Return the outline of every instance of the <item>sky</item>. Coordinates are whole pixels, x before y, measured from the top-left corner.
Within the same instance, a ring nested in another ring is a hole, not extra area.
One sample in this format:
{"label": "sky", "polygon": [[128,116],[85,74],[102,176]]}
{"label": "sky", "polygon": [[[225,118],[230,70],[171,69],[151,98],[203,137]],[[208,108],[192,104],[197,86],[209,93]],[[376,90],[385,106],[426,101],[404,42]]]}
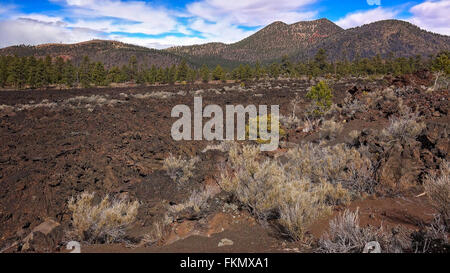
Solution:
{"label": "sky", "polygon": [[234,43],[254,33],[274,21],[282,21],[289,24],[301,21],[327,18],[343,28],[346,29],[385,19],[398,19],[407,21],[429,31],[450,36],[450,0],[301,0],[186,0],[174,1],[152,0],[25,0],[18,1],[9,0],[0,0],[0,47],[20,44],[31,45],[47,43],[75,43],[95,39],[109,39],[159,49],[168,47],[216,42]]}

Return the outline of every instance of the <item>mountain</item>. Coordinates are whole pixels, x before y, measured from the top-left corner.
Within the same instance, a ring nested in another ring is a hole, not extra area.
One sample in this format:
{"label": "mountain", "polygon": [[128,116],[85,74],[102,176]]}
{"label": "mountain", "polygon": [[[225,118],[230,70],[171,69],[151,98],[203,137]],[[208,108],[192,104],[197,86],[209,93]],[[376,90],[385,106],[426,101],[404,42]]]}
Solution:
{"label": "mountain", "polygon": [[169,48],[166,51],[180,55],[189,59],[195,63],[208,63],[212,62],[221,63],[254,63],[258,61],[264,62],[281,58],[284,55],[290,55],[309,46],[313,45],[329,37],[343,32],[344,30],[327,19],[319,19],[319,20],[300,22],[289,25],[282,22],[275,22],[269,25],[252,35],[236,43],[230,44],[217,43]]}
{"label": "mountain", "polygon": [[282,22],[275,22],[258,31],[252,35],[238,42],[230,44],[218,43],[210,43],[199,45],[171,47],[165,50],[159,50],[112,41],[94,40],[76,44],[47,44],[36,46],[16,46],[0,49],[0,55],[36,56],[41,57],[48,55],[55,57],[61,56],[78,64],[85,55],[89,56],[91,60],[104,62],[107,67],[126,64],[134,54],[141,65],[147,65],[168,66],[180,63],[182,59],[186,59],[190,65],[199,67],[203,64],[213,67],[218,64],[229,68],[244,63],[268,63],[280,60],[283,55],[289,55],[293,61],[306,60],[312,58],[320,48],[325,49],[330,60],[340,60],[344,58],[352,60],[358,56],[363,57],[372,57],[379,54],[383,57],[393,54],[398,57],[402,56],[406,57],[419,55],[426,56],[446,50],[450,52],[450,36],[440,35],[423,30],[412,24],[398,20],[385,20],[345,30],[326,19],[300,22],[288,25]]}
{"label": "mountain", "polygon": [[406,57],[419,55],[426,56],[445,50],[450,50],[450,37],[429,32],[407,22],[398,20],[388,20],[380,21],[358,27],[345,30],[326,19],[320,19],[313,21],[300,22],[289,25],[282,22],[275,22],[252,35],[236,43],[231,44],[215,43],[182,47],[175,47],[165,50],[184,57],[195,63],[205,63],[210,65],[223,64],[254,63],[258,61],[265,63],[280,60],[283,55],[288,55],[295,61],[311,59],[321,47],[326,50],[330,60],[341,60],[345,58],[352,60],[357,57],[372,57],[380,54],[383,58],[392,54],[398,57]]}
{"label": "mountain", "polygon": [[79,64],[84,56],[88,56],[93,61],[99,61],[104,63],[106,67],[128,64],[130,57],[135,55],[140,64],[149,66],[154,64],[158,66],[168,66],[180,63],[182,58],[179,56],[166,51],[157,50],[139,46],[127,44],[115,41],[99,40],[90,41],[74,44],[46,44],[35,46],[24,46],[26,45],[14,46],[0,49],[0,55],[34,56],[39,57],[43,57],[49,55],[53,57],[62,56],[65,60],[70,59],[75,64]]}
{"label": "mountain", "polygon": [[299,51],[292,55],[297,60],[304,60],[313,56],[321,48],[325,49],[328,55],[330,60],[341,60],[345,58],[352,60],[358,56],[363,57],[372,57],[379,54],[383,57],[388,57],[391,53],[398,57],[408,57],[418,55],[426,56],[437,53],[444,50],[450,50],[450,36],[446,36],[433,33],[423,30],[412,24],[404,21],[396,20],[384,20],[354,28],[352,28],[328,37],[311,46]]}

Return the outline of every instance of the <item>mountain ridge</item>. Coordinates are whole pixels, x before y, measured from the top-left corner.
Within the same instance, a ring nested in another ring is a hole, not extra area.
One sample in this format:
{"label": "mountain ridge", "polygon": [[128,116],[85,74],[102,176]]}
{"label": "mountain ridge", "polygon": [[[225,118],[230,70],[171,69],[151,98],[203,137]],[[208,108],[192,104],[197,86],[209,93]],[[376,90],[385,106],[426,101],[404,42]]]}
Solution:
{"label": "mountain ridge", "polygon": [[186,46],[176,46],[160,50],[109,40],[92,40],[74,44],[58,44],[54,43],[31,46],[20,45],[0,49],[0,55],[10,55],[42,57],[48,55],[54,57],[61,56],[67,59],[71,59],[76,64],[80,63],[83,56],[87,55],[92,61],[101,61],[108,67],[127,64],[131,56],[135,55],[142,66],[168,66],[180,63],[182,59],[187,60],[190,65],[199,67],[203,64],[213,67],[219,64],[226,67],[232,67],[244,63],[253,64],[257,62],[268,63],[279,60],[285,55],[289,56],[293,61],[305,61],[312,58],[321,47],[326,50],[330,60],[334,61],[338,60],[371,57],[378,55],[386,57],[392,54],[398,57],[404,57],[420,55],[425,56],[435,54],[441,51],[450,51],[450,36],[433,33],[422,29],[408,22],[399,20],[383,20],[348,29],[343,29],[325,18],[315,20],[309,21],[302,21],[291,24],[287,24],[281,21],[276,21],[266,26],[253,34],[237,42],[228,44],[217,42]]}

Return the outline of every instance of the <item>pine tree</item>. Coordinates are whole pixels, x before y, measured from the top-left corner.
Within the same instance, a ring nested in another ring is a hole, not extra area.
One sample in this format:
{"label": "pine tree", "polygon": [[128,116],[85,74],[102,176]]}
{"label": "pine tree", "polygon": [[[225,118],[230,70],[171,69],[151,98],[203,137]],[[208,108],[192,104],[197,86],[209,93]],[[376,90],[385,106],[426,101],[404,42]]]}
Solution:
{"label": "pine tree", "polygon": [[320,71],[320,72],[325,73],[327,69],[328,65],[327,60],[327,54],[325,50],[320,48],[314,58],[314,61]]}
{"label": "pine tree", "polygon": [[196,81],[197,77],[197,71],[193,69],[189,69],[188,72],[187,81],[190,83],[194,83]]}
{"label": "pine tree", "polygon": [[271,78],[278,79],[278,78],[280,74],[280,69],[279,64],[275,63],[272,63],[269,68],[269,75]]}
{"label": "pine tree", "polygon": [[256,80],[258,80],[263,77],[264,77],[264,71],[262,67],[260,62],[258,60],[255,65],[255,69],[254,73]]}
{"label": "pine tree", "polygon": [[36,88],[38,84],[39,79],[38,78],[38,62],[34,56],[30,56],[28,60],[28,67],[29,71],[27,79],[27,83],[30,87],[31,88]]}
{"label": "pine tree", "polygon": [[183,59],[177,69],[177,73],[176,77],[177,81],[178,81],[182,82],[187,80],[188,72],[189,67],[188,66],[185,60]]}
{"label": "pine tree", "polygon": [[58,84],[62,84],[63,82],[63,77],[65,65],[64,59],[61,57],[57,57],[54,66],[54,83]]}
{"label": "pine tree", "polygon": [[224,79],[224,72],[223,68],[219,65],[218,64],[214,70],[213,69],[212,76],[213,80],[220,80]]}
{"label": "pine tree", "polygon": [[165,83],[166,79],[165,81],[165,71],[164,69],[160,67],[157,72],[156,82],[161,83]]}
{"label": "pine tree", "polygon": [[7,57],[1,56],[0,57],[0,87],[2,87],[2,88],[6,86],[8,75],[8,66]]}
{"label": "pine tree", "polygon": [[205,64],[201,67],[200,72],[200,74],[203,82],[209,82],[210,78],[210,72],[207,66]]}
{"label": "pine tree", "polygon": [[69,87],[73,87],[75,80],[75,68],[72,64],[71,61],[67,61],[64,66],[63,74],[63,78],[62,81],[65,85]]}
{"label": "pine tree", "polygon": [[115,66],[108,71],[107,77],[107,81],[109,82],[118,83],[121,81],[121,71],[119,67]]}
{"label": "pine tree", "polygon": [[281,73],[284,75],[290,76],[292,72],[292,64],[289,59],[287,55],[285,55],[282,57],[281,66]]}
{"label": "pine tree", "polygon": [[131,81],[129,70],[129,67],[125,65],[123,65],[120,71],[120,73],[119,82],[123,83],[129,81]]}
{"label": "pine tree", "polygon": [[129,75],[128,80],[132,81],[136,79],[138,71],[138,64],[137,59],[135,55],[132,55],[129,61],[128,71]]}
{"label": "pine tree", "polygon": [[44,86],[47,86],[53,83],[54,82],[55,74],[53,65],[51,57],[47,55],[44,60],[45,72],[44,79],[45,77]]}
{"label": "pine tree", "polygon": [[157,80],[157,77],[158,71],[155,65],[152,65],[152,66],[149,72],[148,78],[148,82],[151,84],[155,84]]}
{"label": "pine tree", "polygon": [[95,63],[93,71],[92,69],[92,74],[91,78],[95,85],[98,86],[105,86],[106,84],[106,72],[104,66],[101,62],[97,62],[98,63]]}
{"label": "pine tree", "polygon": [[142,68],[137,72],[136,83],[140,85],[144,85],[146,83],[147,79],[147,70],[146,68]]}
{"label": "pine tree", "polygon": [[36,87],[40,88],[41,87],[47,86],[47,77],[46,73],[47,73],[45,64],[43,60],[41,59],[39,59],[37,64],[36,75],[36,79],[37,79],[36,83]]}
{"label": "pine tree", "polygon": [[435,74],[435,81],[433,89],[435,90],[440,76],[443,75],[449,75],[450,73],[450,53],[448,52],[443,52],[439,54],[432,61],[431,68],[432,70]]}
{"label": "pine tree", "polygon": [[90,74],[91,68],[89,57],[85,56],[82,61],[81,66],[80,64],[79,78],[81,84],[83,88],[89,88],[91,83],[91,72]]}
{"label": "pine tree", "polygon": [[15,56],[12,60],[10,66],[9,64],[8,73],[8,77],[7,82],[11,85],[17,88],[22,88],[25,82],[24,75],[24,65],[25,63],[22,58]]}

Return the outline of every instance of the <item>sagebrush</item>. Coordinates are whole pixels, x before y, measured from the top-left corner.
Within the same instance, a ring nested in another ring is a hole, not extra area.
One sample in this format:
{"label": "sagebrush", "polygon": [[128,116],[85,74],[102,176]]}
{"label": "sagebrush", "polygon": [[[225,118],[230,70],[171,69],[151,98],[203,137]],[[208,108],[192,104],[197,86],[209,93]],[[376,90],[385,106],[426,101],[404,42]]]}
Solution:
{"label": "sagebrush", "polygon": [[138,211],[140,205],[138,201],[131,202],[131,201],[112,199],[107,195],[97,204],[94,204],[95,193],[84,192],[75,198],[73,196],[68,203],[68,207],[72,214],[72,224],[75,229],[76,236],[83,241],[109,243],[119,241],[124,238],[126,229],[135,221]]}

